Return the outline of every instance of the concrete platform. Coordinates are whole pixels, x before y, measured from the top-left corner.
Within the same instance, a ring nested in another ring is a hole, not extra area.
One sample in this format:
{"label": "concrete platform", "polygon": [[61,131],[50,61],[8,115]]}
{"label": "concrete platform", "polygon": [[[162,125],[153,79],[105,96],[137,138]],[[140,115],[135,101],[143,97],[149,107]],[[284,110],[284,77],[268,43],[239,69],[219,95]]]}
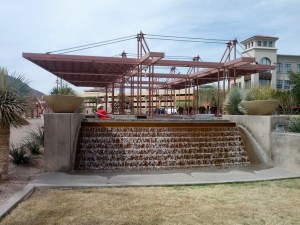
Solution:
{"label": "concrete platform", "polygon": [[108,187],[149,186],[189,185],[195,185],[214,184],[238,182],[245,182],[262,181],[292,178],[300,178],[300,171],[293,171],[278,167],[270,167],[260,165],[256,166],[252,166],[223,169],[209,168],[186,169],[174,170],[138,171],[127,171],[111,172],[107,171],[103,172],[78,172],[66,173],[60,172],[46,173],[39,176],[27,185],[26,185],[24,189],[16,194],[10,199],[2,205],[0,207],[0,220],[20,202],[34,191],[34,189],[39,187],[52,188],[76,188],[99,187],[103,188]]}

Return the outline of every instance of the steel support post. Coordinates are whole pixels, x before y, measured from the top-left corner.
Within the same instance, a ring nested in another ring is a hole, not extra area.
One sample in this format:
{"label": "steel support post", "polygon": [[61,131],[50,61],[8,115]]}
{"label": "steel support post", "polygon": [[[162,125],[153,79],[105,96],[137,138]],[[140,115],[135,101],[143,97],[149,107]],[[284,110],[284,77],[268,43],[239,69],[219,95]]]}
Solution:
{"label": "steel support post", "polygon": [[186,109],[188,113],[187,106],[187,88],[186,90],[187,86],[187,79],[185,79],[185,111]]}
{"label": "steel support post", "polygon": [[115,92],[114,81],[112,84],[112,114],[115,114]]}
{"label": "steel support post", "polygon": [[105,90],[105,108],[107,112],[108,110],[108,94],[107,93],[108,89],[106,85]]}
{"label": "steel support post", "polygon": [[218,67],[218,86],[217,101],[217,117],[219,117],[220,113],[220,70]]}

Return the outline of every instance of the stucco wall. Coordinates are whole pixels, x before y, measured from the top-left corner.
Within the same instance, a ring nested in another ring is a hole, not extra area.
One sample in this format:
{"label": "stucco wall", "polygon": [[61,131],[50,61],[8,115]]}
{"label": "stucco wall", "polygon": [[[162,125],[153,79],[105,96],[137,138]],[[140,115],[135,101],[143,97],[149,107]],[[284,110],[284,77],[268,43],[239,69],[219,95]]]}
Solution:
{"label": "stucco wall", "polygon": [[45,170],[50,172],[59,171],[69,171],[73,168],[73,164],[75,156],[75,151],[78,133],[80,128],[81,122],[84,116],[83,114],[73,113],[50,113],[45,115],[44,119],[45,135]]}
{"label": "stucco wall", "polygon": [[224,115],[223,118],[237,123],[241,125],[247,129],[255,139],[265,153],[268,158],[268,163],[271,163],[271,132],[275,129],[277,124],[279,123],[284,124],[286,130],[287,130],[288,122],[287,117],[283,116],[269,116],[247,115]]}
{"label": "stucco wall", "polygon": [[272,159],[273,165],[283,167],[294,170],[300,170],[300,134],[294,133],[280,133],[272,132],[271,135],[271,139],[272,153],[271,157]]}

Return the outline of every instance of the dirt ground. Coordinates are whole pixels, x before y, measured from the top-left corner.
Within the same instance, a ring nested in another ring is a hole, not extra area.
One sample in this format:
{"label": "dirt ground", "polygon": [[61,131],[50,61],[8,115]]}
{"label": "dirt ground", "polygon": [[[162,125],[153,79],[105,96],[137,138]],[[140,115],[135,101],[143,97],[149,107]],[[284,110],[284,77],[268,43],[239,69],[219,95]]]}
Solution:
{"label": "dirt ground", "polygon": [[300,218],[300,179],[288,179],[283,180],[260,182],[211,185],[158,187],[122,187],[71,189],[67,188],[59,189],[37,189],[30,198],[18,205],[19,206],[0,223],[4,225],[13,225],[17,224],[28,225],[53,224],[61,225],[104,224],[109,225],[126,224],[135,225],[139,224],[146,225],[201,224],[235,224],[277,225],[288,224],[299,224]]}
{"label": "dirt ground", "polygon": [[44,169],[44,160],[42,155],[38,156],[35,156],[31,158],[31,160],[30,164],[26,165],[15,165],[12,163],[10,163],[9,168],[9,179],[6,181],[0,181],[0,205],[2,204],[14,195],[14,194],[23,189],[23,187],[27,184],[38,175],[43,173]]}
{"label": "dirt ground", "polygon": [[[6,181],[0,181],[0,205],[2,204],[19,191],[23,189],[23,187],[27,184],[38,175],[44,173],[44,159],[43,154],[38,156],[31,156],[31,162],[27,165],[15,165],[10,161],[9,168],[9,179]],[[43,121],[40,119],[31,119],[29,125],[19,129],[12,128],[11,131],[10,144],[18,144],[29,136],[28,132],[37,129],[43,125]]]}

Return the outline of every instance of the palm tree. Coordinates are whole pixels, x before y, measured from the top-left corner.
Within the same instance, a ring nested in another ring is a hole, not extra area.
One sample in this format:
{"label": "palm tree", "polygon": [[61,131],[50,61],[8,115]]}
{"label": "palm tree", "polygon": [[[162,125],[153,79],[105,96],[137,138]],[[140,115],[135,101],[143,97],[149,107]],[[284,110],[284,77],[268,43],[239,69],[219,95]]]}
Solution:
{"label": "palm tree", "polygon": [[8,171],[9,151],[10,129],[11,126],[18,128],[28,124],[28,122],[23,116],[26,109],[30,104],[29,98],[24,96],[23,94],[28,93],[28,87],[27,82],[22,75],[18,75],[14,72],[10,78],[8,72],[5,68],[0,67],[0,117],[0,180],[8,178]]}

